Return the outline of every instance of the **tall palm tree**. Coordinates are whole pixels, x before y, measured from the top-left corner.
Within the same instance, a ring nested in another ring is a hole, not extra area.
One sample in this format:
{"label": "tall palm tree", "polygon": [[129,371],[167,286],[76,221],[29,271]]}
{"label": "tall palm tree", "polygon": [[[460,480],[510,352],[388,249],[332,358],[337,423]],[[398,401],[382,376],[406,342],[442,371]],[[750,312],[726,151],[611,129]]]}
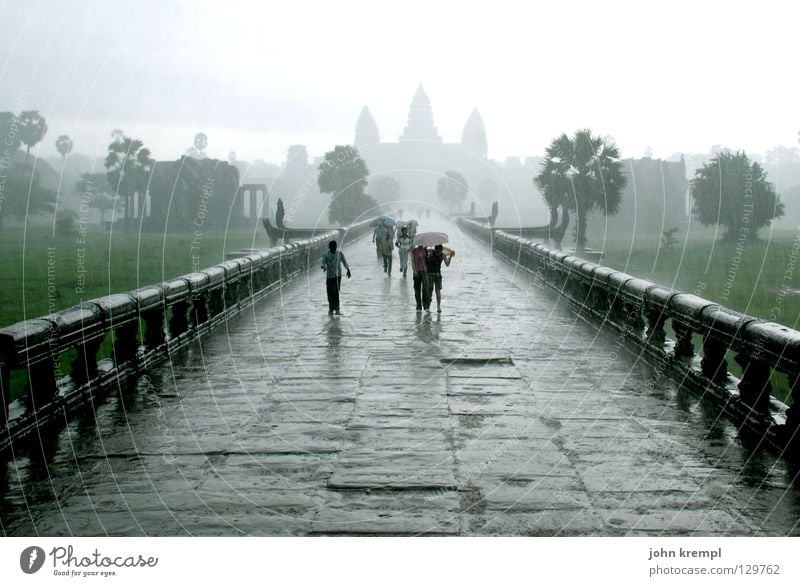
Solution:
{"label": "tall palm tree", "polygon": [[33,146],[42,140],[48,128],[45,118],[41,116],[37,110],[23,111],[18,118],[21,124],[20,139],[27,146],[26,155],[26,163],[28,162],[30,150]]}
{"label": "tall palm tree", "polygon": [[553,215],[558,206],[575,212],[577,221],[576,248],[581,249],[586,247],[586,224],[588,212],[598,208],[606,215],[613,215],[618,211],[622,192],[627,182],[619,158],[619,150],[615,144],[595,135],[587,128],[575,132],[573,138],[563,134],[553,140],[546,150],[542,171],[533,181],[541,191]]}
{"label": "tall palm tree", "polygon": [[105,161],[109,183],[116,194],[122,197],[124,207],[125,229],[129,229],[129,220],[133,211],[133,197],[138,193],[140,197],[139,214],[143,213],[143,203],[148,181],[154,162],[150,157],[150,150],[145,148],[141,140],[124,137],[119,140],[113,140],[108,147],[108,154]]}
{"label": "tall palm tree", "polygon": [[60,135],[56,140],[55,144],[57,151],[61,154],[64,161],[65,161],[67,155],[72,151],[73,147],[73,142],[71,138],[67,135]]}

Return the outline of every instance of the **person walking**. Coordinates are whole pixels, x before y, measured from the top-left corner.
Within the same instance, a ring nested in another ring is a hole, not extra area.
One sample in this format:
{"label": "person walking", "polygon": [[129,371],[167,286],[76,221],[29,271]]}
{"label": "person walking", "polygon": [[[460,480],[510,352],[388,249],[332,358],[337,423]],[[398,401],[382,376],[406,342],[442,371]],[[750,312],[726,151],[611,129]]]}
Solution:
{"label": "person walking", "polygon": [[339,294],[341,286],[341,267],[345,266],[347,279],[351,278],[351,271],[344,255],[341,251],[337,251],[337,241],[329,241],[329,251],[322,256],[321,263],[321,269],[326,271],[326,288],[329,307],[329,315],[340,315],[340,305]]}
{"label": "person walking", "polygon": [[429,310],[431,299],[431,292],[427,269],[427,258],[428,252],[426,247],[422,246],[417,246],[411,251],[414,290],[416,305],[416,311]]}
{"label": "person walking", "polygon": [[380,243],[380,251],[383,259],[384,271],[391,277],[393,248],[392,235],[391,231],[387,231],[384,238]]}
{"label": "person walking", "polygon": [[378,260],[382,259],[382,254],[380,248],[382,240],[384,239],[387,232],[387,228],[384,223],[381,222],[375,229],[373,233],[373,237],[372,241],[376,244],[376,251]]}
{"label": "person walking", "polygon": [[441,314],[441,301],[442,281],[441,266],[443,262],[448,267],[455,252],[451,252],[445,255],[443,247],[440,243],[434,247],[434,250],[429,253],[427,257],[427,267],[428,277],[430,281],[430,287],[435,290],[437,305],[437,312]]}
{"label": "person walking", "polygon": [[399,260],[399,267],[405,279],[407,274],[408,260],[409,255],[413,242],[413,238],[408,233],[408,227],[403,226],[395,244],[398,248]]}

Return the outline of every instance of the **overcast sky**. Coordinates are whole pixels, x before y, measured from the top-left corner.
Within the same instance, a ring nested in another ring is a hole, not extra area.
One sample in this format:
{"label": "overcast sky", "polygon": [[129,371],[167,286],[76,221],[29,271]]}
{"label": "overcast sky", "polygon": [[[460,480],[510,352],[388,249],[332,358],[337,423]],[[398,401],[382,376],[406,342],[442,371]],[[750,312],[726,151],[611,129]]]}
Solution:
{"label": "overcast sky", "polygon": [[797,147],[800,113],[796,1],[735,3],[657,2],[457,2],[251,2],[237,1],[199,2],[87,0],[0,0],[0,110],[39,109],[49,121],[48,135],[38,147],[40,156],[55,154],[54,139],[62,133],[75,137],[75,152],[102,154],[115,127],[144,140],[158,159],[176,158],[186,150],[198,130],[209,134],[208,154],[224,159],[234,149],[242,160],[260,158],[280,164],[290,144],[307,144],[313,158],[338,143],[351,143],[356,119],[364,104],[372,110],[384,141],[395,141],[405,125],[409,103],[420,82],[431,99],[436,123],[445,141],[459,141],[466,118],[476,106],[486,122],[490,157],[539,155],[553,136],[585,126],[615,138],[625,156],[640,156],[648,144],[657,156],[667,157],[677,151],[706,152],[713,143],[760,153],[778,144]]}

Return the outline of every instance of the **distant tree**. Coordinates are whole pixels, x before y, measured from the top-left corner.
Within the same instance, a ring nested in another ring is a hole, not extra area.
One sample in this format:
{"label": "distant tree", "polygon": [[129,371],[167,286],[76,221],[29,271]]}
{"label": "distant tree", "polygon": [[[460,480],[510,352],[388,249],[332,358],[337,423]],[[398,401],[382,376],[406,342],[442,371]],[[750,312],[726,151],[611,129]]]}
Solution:
{"label": "distant tree", "polygon": [[27,146],[26,155],[26,161],[28,160],[30,149],[35,145],[42,140],[48,128],[46,122],[45,118],[40,115],[38,111],[34,110],[29,110],[21,113],[19,117],[21,124],[20,140]]}
{"label": "distant tree", "polygon": [[399,200],[401,192],[401,187],[398,181],[394,178],[390,176],[381,176],[371,181],[371,193],[379,203],[387,203]]}
{"label": "distant tree", "polygon": [[76,183],[76,193],[79,194],[83,201],[87,201],[89,206],[96,209],[100,212],[101,219],[101,223],[105,223],[105,212],[115,210],[118,204],[118,199],[113,196],[111,188],[108,182],[107,173],[100,173],[83,173],[80,180]]}
{"label": "distant tree", "polygon": [[107,178],[113,192],[122,199],[124,209],[125,229],[129,229],[130,219],[133,212],[133,199],[138,193],[140,214],[143,210],[144,196],[146,192],[148,179],[154,162],[150,157],[150,150],[145,148],[141,140],[125,137],[120,140],[115,140],[109,144],[105,165],[107,172]]}
{"label": "distant tree", "polygon": [[3,199],[0,209],[0,228],[3,228],[3,218],[13,216],[23,220],[28,217],[54,211],[56,198],[54,191],[42,187],[37,173],[33,170],[32,166],[25,164],[16,164],[4,170]]}
{"label": "distant tree", "polygon": [[770,223],[774,219],[784,215],[784,207],[771,184],[766,179],[765,172],[759,163],[751,161],[743,151],[734,153],[722,150],[711,161],[695,171],[695,176],[691,182],[694,216],[704,225],[723,225],[728,229],[722,239],[732,241],[738,238],[747,241],[757,239],[758,229]]}
{"label": "distant tree", "polygon": [[121,142],[123,141],[125,137],[125,132],[121,129],[115,129],[111,131],[112,142]]}
{"label": "distant tree", "polygon": [[542,172],[534,178],[534,184],[539,188],[552,212],[558,206],[575,212],[577,220],[576,231],[576,248],[586,248],[586,223],[588,212],[597,208],[605,215],[613,215],[618,211],[623,190],[627,182],[619,158],[619,150],[613,142],[592,134],[591,130],[583,129],[576,132],[572,138],[564,134],[554,139],[546,150],[545,160],[542,165]]}
{"label": "distant tree", "polygon": [[332,199],[329,209],[329,222],[347,226],[364,213],[377,206],[377,202],[363,192],[367,183],[368,169],[356,148],[349,146],[336,146],[333,151],[326,152],[323,163],[319,167],[318,183],[321,193],[331,193]]}
{"label": "distant tree", "polygon": [[71,138],[67,135],[60,135],[56,140],[55,144],[57,151],[61,154],[63,159],[65,160],[67,155],[72,151],[73,147],[73,142]]}
{"label": "distant tree", "polygon": [[468,191],[468,186],[465,178],[460,173],[453,171],[447,171],[444,177],[439,178],[437,185],[437,193],[440,199],[451,209],[458,208],[464,200]]}
{"label": "distant tree", "polygon": [[20,135],[22,127],[21,122],[17,116],[11,112],[5,111],[0,113],[0,145],[11,148],[11,150],[15,150],[19,148],[21,144],[21,140]]}
{"label": "distant tree", "polygon": [[661,240],[661,246],[668,250],[673,248],[678,242],[675,236],[678,230],[677,226],[669,229],[662,231]]}

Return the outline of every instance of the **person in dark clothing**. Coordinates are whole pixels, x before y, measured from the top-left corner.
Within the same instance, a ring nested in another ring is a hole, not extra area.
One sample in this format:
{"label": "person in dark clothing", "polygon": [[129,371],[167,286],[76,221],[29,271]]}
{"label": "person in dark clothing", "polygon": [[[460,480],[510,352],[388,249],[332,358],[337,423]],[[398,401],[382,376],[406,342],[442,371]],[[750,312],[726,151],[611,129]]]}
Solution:
{"label": "person in dark clothing", "polygon": [[427,249],[423,246],[416,246],[411,253],[413,282],[415,297],[417,311],[429,310],[431,299],[431,290],[427,270]]}
{"label": "person in dark clothing", "polygon": [[341,287],[341,266],[345,266],[347,278],[351,278],[351,271],[344,255],[341,251],[337,251],[337,242],[332,240],[329,244],[329,251],[324,254],[321,260],[321,269],[326,271],[326,287],[329,306],[329,315],[340,314],[339,292]]}
{"label": "person in dark clothing", "polygon": [[[442,281],[441,266],[443,261],[446,266],[449,266],[454,252],[447,254],[444,253],[443,246],[440,244],[435,246],[434,250],[429,253],[427,259],[427,267],[428,277],[430,281],[430,287],[436,292],[437,308],[437,312],[441,312],[441,299]],[[431,296],[429,292],[429,300]]]}

